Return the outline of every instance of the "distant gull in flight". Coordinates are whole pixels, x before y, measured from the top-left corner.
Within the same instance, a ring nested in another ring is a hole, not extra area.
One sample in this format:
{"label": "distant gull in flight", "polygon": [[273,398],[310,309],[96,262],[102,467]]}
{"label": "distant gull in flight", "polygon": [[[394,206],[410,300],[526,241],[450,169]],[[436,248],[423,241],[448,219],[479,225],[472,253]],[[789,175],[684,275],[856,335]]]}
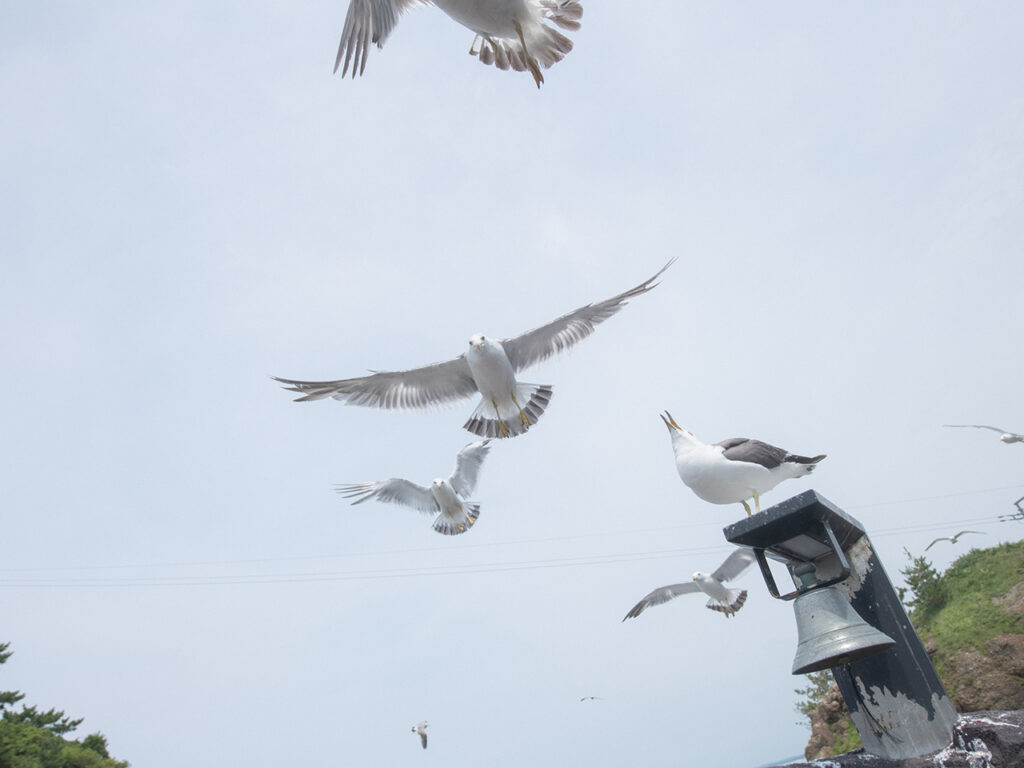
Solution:
{"label": "distant gull in flight", "polygon": [[396,478],[375,482],[339,485],[337,490],[347,498],[358,498],[352,505],[359,504],[373,498],[414,508],[424,513],[436,516],[433,525],[434,530],[444,535],[457,535],[463,533],[473,526],[479,515],[481,505],[466,498],[473,493],[483,461],[490,449],[489,439],[467,445],[458,452],[454,471],[448,479],[434,479],[428,489],[405,479]]}
{"label": "distant gull in flight", "polygon": [[966,534],[983,534],[983,532],[968,530],[963,530],[950,537],[942,537],[934,539],[925,549],[925,552],[932,547],[932,546],[941,541],[949,541],[955,545],[960,537]]}
{"label": "distant gull in flight", "polygon": [[415,5],[435,5],[456,21],[477,34],[468,52],[485,64],[493,64],[501,70],[530,71],[538,88],[544,80],[540,67],[548,68],[562,59],[573,47],[572,41],[558,30],[575,31],[580,28],[583,10],[579,0],[412,0],[350,0],[334,68],[335,73],[341,65],[343,78],[352,64],[352,76],[363,73],[370,44],[375,43],[379,49],[395,27],[402,12]]}
{"label": "distant gull in flight", "polygon": [[315,382],[273,378],[290,390],[303,393],[298,402],[332,398],[351,404],[382,408],[422,408],[467,398],[478,392],[482,398],[463,428],[482,437],[503,438],[524,434],[546,410],[552,394],[552,386],[525,383],[516,379],[517,373],[571,347],[592,334],[597,325],[616,314],[630,299],[650,291],[656,285],[655,280],[673,263],[674,258],[648,280],[607,300],[583,306],[547,324],[510,339],[495,340],[478,333],[470,337],[468,350],[454,359],[404,371],[380,371],[364,377],[331,381]]}
{"label": "distant gull in flight", "polygon": [[602,698],[603,697],[593,696],[584,696],[579,699],[580,702],[582,702],[590,700],[601,700]]}
{"label": "distant gull in flight", "polygon": [[427,721],[422,721],[411,728],[412,732],[416,733],[420,736],[421,744],[423,749],[427,749],[427,738],[426,729],[428,725]]}
{"label": "distant gull in flight", "polygon": [[662,604],[684,594],[703,592],[710,598],[706,607],[712,610],[721,612],[728,618],[735,614],[744,604],[748,594],[746,590],[730,589],[724,583],[737,578],[756,560],[752,549],[743,546],[732,552],[717,570],[710,574],[699,571],[693,574],[692,581],[684,583],[665,586],[654,590],[647,595],[628,612],[623,620],[636,617],[649,607]]}
{"label": "distant gull in flight", "polygon": [[965,428],[975,428],[991,430],[1001,434],[999,439],[1006,444],[1024,442],[1024,435],[1019,434],[1007,431],[997,427],[984,425],[943,425],[944,427]]}
{"label": "distant gull in flight", "polygon": [[677,470],[684,483],[701,499],[716,504],[742,503],[749,517],[751,510],[746,500],[753,497],[758,513],[760,494],[772,489],[784,480],[808,475],[826,455],[822,454],[811,458],[792,454],[785,450],[757,440],[742,438],[732,438],[710,445],[704,444],[691,433],[678,425],[667,411],[661,417],[671,434]]}

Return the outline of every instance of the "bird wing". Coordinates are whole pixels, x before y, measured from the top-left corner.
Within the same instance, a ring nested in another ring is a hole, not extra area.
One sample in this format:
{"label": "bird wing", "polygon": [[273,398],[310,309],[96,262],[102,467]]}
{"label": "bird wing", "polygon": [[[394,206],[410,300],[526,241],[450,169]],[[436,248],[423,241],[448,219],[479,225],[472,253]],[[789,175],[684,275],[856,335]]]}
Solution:
{"label": "bird wing", "polygon": [[629,299],[647,292],[658,284],[654,282],[676,259],[672,259],[652,277],[633,288],[601,302],[588,304],[562,316],[547,324],[526,332],[517,337],[500,341],[513,368],[517,372],[564,351],[593,333],[596,326],[614,315],[626,304]]}
{"label": "bird wing", "polygon": [[334,68],[335,73],[344,58],[343,77],[346,75],[349,65],[353,64],[352,75],[362,74],[364,70],[370,43],[376,43],[379,49],[396,25],[400,14],[409,7],[420,4],[430,4],[428,0],[351,0],[346,17]]}
{"label": "bird wing", "polygon": [[419,733],[421,740],[421,744],[423,749],[427,749],[427,735],[425,730],[420,730]]}
{"label": "bird wing", "polygon": [[966,424],[962,425],[942,425],[945,427],[954,427],[979,428],[991,430],[1002,434],[1006,433],[1013,434],[1008,432],[1009,431],[997,427],[985,425],[971,425]]}
{"label": "bird wing", "polygon": [[437,514],[441,509],[428,489],[405,479],[391,478],[386,480],[376,482],[338,485],[336,490],[347,498],[357,498],[353,505],[362,503],[372,498],[376,498],[382,502],[394,503],[413,508],[427,514]]}
{"label": "bird wing", "polygon": [[286,389],[304,394],[296,402],[312,401],[330,397],[350,404],[389,409],[420,408],[466,398],[478,391],[467,362],[462,354],[455,359],[403,371],[379,371],[363,377],[331,381],[303,381],[272,377],[276,381],[286,385]]}
{"label": "bird wing", "polygon": [[658,588],[649,593],[630,610],[623,619],[634,618],[649,607],[665,603],[681,595],[701,591],[695,582],[691,581],[685,583],[669,585]]}
{"label": "bird wing", "polygon": [[971,530],[964,530],[955,534],[953,538],[957,539],[965,534],[983,534],[983,532]]}
{"label": "bird wing", "polygon": [[473,493],[482,464],[490,449],[490,439],[470,443],[462,448],[457,455],[455,468],[449,480],[452,487],[457,493],[465,499]]}
{"label": "bird wing", "polygon": [[756,558],[753,549],[746,547],[741,547],[731,553],[717,570],[712,573],[712,577],[720,582],[725,582],[736,578],[740,575],[755,562]]}
{"label": "bird wing", "polygon": [[789,453],[785,450],[758,440],[743,438],[731,438],[714,444],[723,447],[723,454],[728,460],[741,461],[758,464],[768,469],[773,469],[781,465]]}
{"label": "bird wing", "polygon": [[934,544],[944,540],[949,541],[953,540],[948,537],[940,537],[942,538],[937,538],[932,541],[928,546],[926,546],[924,551],[928,551]]}

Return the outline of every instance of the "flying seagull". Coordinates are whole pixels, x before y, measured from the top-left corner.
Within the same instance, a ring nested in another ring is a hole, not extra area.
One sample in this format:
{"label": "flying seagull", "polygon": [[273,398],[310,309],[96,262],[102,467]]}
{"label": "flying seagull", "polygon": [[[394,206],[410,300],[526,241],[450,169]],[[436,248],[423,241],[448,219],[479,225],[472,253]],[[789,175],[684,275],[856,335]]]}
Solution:
{"label": "flying seagull", "polygon": [[455,469],[448,479],[434,479],[428,489],[406,479],[394,478],[377,482],[338,485],[337,490],[347,498],[357,498],[353,505],[359,504],[373,498],[414,508],[424,513],[436,516],[433,525],[434,530],[444,535],[458,535],[470,529],[478,518],[480,507],[478,503],[466,500],[473,493],[481,466],[490,448],[490,439],[468,444],[457,453]]}
{"label": "flying seagull", "polygon": [[1003,442],[1008,444],[1013,443],[1024,442],[1024,435],[1007,431],[997,427],[984,425],[942,425],[945,427],[950,427],[961,428],[959,427],[986,429],[1001,433],[999,439]]}
{"label": "flying seagull", "polygon": [[632,298],[648,292],[656,285],[655,280],[673,263],[673,259],[648,280],[607,300],[583,306],[549,323],[509,339],[495,340],[478,333],[470,337],[468,350],[454,359],[404,371],[380,371],[364,377],[331,381],[315,382],[273,378],[288,389],[303,394],[296,401],[311,401],[330,397],[350,404],[383,408],[422,408],[467,398],[478,392],[482,398],[463,428],[482,437],[506,438],[523,434],[536,422],[546,409],[552,394],[552,386],[525,383],[515,379],[518,372],[569,348],[592,334],[597,325],[616,314]]}
{"label": "flying seagull", "polygon": [[649,607],[662,604],[684,594],[703,592],[710,598],[706,607],[712,610],[721,612],[728,618],[735,614],[745,603],[748,591],[727,588],[724,583],[738,577],[756,560],[752,549],[743,546],[732,552],[715,572],[709,574],[699,571],[693,574],[692,581],[658,588],[649,593],[627,613],[623,620],[636,617]]}
{"label": "flying seagull", "polygon": [[410,728],[412,732],[419,734],[423,750],[427,748],[427,738],[426,729],[428,725],[427,721],[423,721]]}
{"label": "flying seagull", "polygon": [[760,494],[772,489],[784,480],[803,476],[813,471],[817,463],[827,456],[823,454],[810,458],[789,453],[785,450],[757,440],[745,438],[732,438],[710,445],[704,444],[691,433],[678,425],[667,411],[661,417],[671,433],[677,470],[682,480],[700,499],[717,504],[741,503],[749,516],[752,511],[746,500],[753,497],[758,513]]}
{"label": "flying seagull", "polygon": [[582,702],[590,700],[601,700],[602,697],[596,696],[584,696],[579,699],[580,702]]}
{"label": "flying seagull", "polygon": [[402,12],[417,4],[435,5],[456,21],[477,34],[468,52],[487,65],[493,64],[499,69],[521,71],[529,70],[539,88],[544,79],[539,67],[548,68],[562,59],[573,47],[571,40],[554,27],[571,32],[580,29],[583,10],[579,0],[431,0],[350,0],[334,68],[335,73],[341,65],[343,78],[352,64],[352,76],[363,73],[370,44],[375,42],[379,49],[395,27]]}
{"label": "flying seagull", "polygon": [[963,530],[950,537],[943,537],[934,539],[925,549],[925,552],[932,547],[932,546],[940,541],[949,541],[955,545],[960,537],[966,534],[982,534],[983,532],[968,530]]}

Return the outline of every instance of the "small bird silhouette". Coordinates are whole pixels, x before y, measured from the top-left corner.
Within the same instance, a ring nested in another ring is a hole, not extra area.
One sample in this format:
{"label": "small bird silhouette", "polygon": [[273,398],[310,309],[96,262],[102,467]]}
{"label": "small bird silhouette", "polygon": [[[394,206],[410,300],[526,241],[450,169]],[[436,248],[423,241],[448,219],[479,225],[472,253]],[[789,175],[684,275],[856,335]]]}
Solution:
{"label": "small bird silhouette", "polygon": [[935,544],[941,541],[949,541],[953,544],[956,544],[959,538],[964,535],[969,533],[978,534],[983,534],[983,532],[968,530],[963,530],[950,537],[943,537],[934,539],[925,549],[926,552],[929,549]]}
{"label": "small bird silhouette", "polygon": [[427,738],[426,729],[428,725],[427,721],[422,721],[411,728],[412,732],[419,734],[423,750],[427,748]]}
{"label": "small bird silhouette", "polygon": [[581,702],[589,700],[601,700],[602,697],[594,696],[583,696],[585,697],[581,697],[579,701]]}

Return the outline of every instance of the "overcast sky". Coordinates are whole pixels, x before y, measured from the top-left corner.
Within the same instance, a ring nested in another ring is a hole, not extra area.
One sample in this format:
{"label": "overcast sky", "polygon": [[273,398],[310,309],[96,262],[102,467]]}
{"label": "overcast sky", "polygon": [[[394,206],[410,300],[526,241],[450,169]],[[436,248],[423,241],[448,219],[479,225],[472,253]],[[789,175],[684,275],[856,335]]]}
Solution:
{"label": "overcast sky", "polygon": [[[985,532],[929,551],[940,569],[970,548],[1020,538],[1024,523],[998,521],[1024,493],[1024,445],[1004,445],[989,431],[944,429],[943,423],[987,423],[1024,433],[1022,386],[1024,243],[1024,6],[1017,2],[612,3],[584,0],[583,28],[539,92],[527,73],[500,72],[466,55],[474,35],[434,8],[412,10],[355,81],[331,75],[345,2],[108,2],[5,3],[0,10],[0,397],[0,636],[16,653],[0,671],[0,688],[27,691],[28,703],[64,709],[138,768],[260,766],[750,766],[801,753],[808,734],[794,709],[796,631],[790,604],[772,600],[755,570],[738,582],[751,596],[733,621],[688,596],[622,624],[624,613],[650,589],[717,566],[729,550],[720,530],[744,511],[701,502],[678,480],[661,409],[706,441],[753,436],[805,455],[829,454],[813,475],[765,494],[766,506],[812,487],[865,524],[891,577],[933,539],[967,527]],[[451,471],[473,400],[433,412],[384,412],[327,401],[298,405],[268,377],[339,378],[453,358],[475,332],[506,338],[640,283],[674,256],[661,281],[575,349],[522,376],[555,387],[549,411],[527,435],[495,444],[480,476],[481,519],[465,536],[441,537],[413,510],[373,503],[351,508],[332,485],[401,476],[422,483]],[[431,723],[428,751],[409,730],[421,718]]]}

